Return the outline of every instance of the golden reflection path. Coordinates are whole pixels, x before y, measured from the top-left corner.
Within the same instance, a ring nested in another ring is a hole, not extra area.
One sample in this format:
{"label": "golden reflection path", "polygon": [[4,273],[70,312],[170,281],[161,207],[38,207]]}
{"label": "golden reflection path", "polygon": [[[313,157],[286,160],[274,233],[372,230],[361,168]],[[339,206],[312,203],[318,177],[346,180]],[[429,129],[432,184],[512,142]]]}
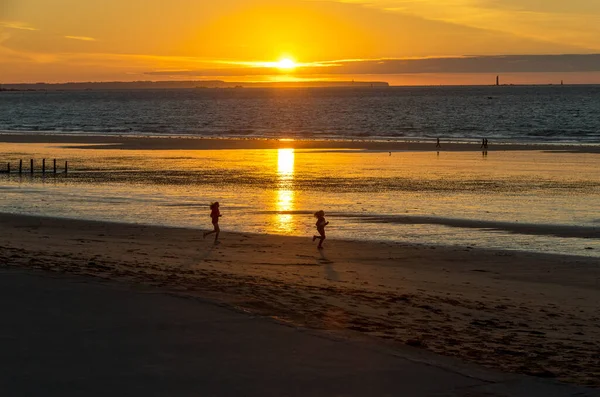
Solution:
{"label": "golden reflection path", "polygon": [[[295,154],[294,149],[278,149],[277,154],[277,166],[278,186],[275,199],[275,208],[277,212],[286,212],[294,210],[294,203],[295,193],[293,189],[295,158]],[[294,229],[293,215],[282,213],[275,214],[275,226],[280,233],[292,233]]]}

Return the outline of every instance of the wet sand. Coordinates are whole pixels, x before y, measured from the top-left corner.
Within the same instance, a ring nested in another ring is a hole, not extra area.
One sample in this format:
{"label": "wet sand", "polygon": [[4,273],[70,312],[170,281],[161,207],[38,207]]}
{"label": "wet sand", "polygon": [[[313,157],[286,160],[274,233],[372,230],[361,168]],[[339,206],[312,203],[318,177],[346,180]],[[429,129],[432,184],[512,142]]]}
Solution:
{"label": "wet sand", "polygon": [[[275,149],[282,148],[305,149],[344,149],[386,151],[481,151],[480,142],[467,143],[447,142],[442,141],[442,148],[436,148],[435,141],[428,142],[408,141],[385,141],[351,140],[340,141],[330,140],[287,140],[265,139],[225,139],[192,137],[126,136],[80,135],[33,133],[16,134],[12,133],[0,133],[0,142],[11,143],[38,143],[63,144],[67,147],[81,149],[113,149],[136,150],[212,150],[235,149]],[[522,150],[537,150],[573,153],[600,153],[600,146],[557,144],[497,144],[490,140],[488,151]]]}
{"label": "wet sand", "polygon": [[380,338],[391,344],[407,344],[506,371],[522,373],[600,388],[600,260],[591,258],[473,249],[469,247],[441,247],[386,243],[326,240],[324,251],[318,251],[309,238],[245,234],[222,233],[222,244],[215,245],[198,230],[33,217],[2,214],[0,218],[0,266],[92,276],[162,288],[175,293],[205,297],[284,322],[315,328],[359,338]]}
{"label": "wet sand", "polygon": [[420,216],[416,215],[410,216],[400,216],[396,215],[386,216],[351,215],[345,214],[346,217],[353,217],[365,221],[385,224],[389,223],[401,225],[427,224],[438,225],[442,225],[457,228],[466,228],[505,232],[524,235],[551,236],[569,238],[579,238],[595,240],[600,238],[600,227],[590,226],[579,226],[525,223],[518,223],[464,219],[458,219],[438,217]]}

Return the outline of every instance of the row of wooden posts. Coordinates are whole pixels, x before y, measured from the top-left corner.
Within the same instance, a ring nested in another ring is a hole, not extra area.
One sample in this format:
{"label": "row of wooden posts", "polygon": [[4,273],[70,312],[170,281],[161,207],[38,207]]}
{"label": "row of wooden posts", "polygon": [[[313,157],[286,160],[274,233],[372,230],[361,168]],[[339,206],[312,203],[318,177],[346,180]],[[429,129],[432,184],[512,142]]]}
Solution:
{"label": "row of wooden posts", "polygon": [[[30,166],[29,170],[30,174],[34,174],[34,159],[30,159]],[[18,174],[23,174],[23,160],[19,160]],[[53,161],[53,168],[52,173],[57,175],[57,161],[55,158]],[[46,159],[42,159],[42,174],[46,174]],[[11,163],[8,161],[7,166],[6,173],[11,174]],[[68,171],[68,161],[65,161],[64,170],[65,175]]]}

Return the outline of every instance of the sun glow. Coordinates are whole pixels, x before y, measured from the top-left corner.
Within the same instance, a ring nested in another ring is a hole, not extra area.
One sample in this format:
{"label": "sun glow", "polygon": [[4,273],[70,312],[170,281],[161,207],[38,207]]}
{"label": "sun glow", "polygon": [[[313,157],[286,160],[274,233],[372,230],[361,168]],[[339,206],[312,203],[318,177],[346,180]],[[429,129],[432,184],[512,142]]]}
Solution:
{"label": "sun glow", "polygon": [[294,60],[293,60],[289,58],[283,58],[276,63],[277,67],[280,69],[288,70],[296,68],[297,65]]}

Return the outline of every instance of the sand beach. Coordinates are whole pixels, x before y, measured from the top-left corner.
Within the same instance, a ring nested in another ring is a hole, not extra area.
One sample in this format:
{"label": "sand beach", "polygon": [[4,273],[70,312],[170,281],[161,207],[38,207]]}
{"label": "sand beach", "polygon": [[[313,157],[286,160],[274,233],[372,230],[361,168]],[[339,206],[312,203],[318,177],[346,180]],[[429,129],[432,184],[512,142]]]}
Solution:
{"label": "sand beach", "polygon": [[[600,387],[600,271],[597,200],[600,183],[596,145],[490,145],[488,156],[482,155],[477,142],[444,144],[440,154],[431,142],[312,141],[1,134],[2,157],[14,163],[21,159],[36,158],[34,174],[0,174],[3,200],[0,204],[0,267],[90,277],[149,288],[179,296],[197,297],[282,323],[352,339],[373,341],[389,348],[407,347],[498,370],[591,387]],[[210,228],[208,202],[219,200],[222,205],[221,244],[202,238],[203,229]],[[312,213],[324,207],[330,224],[324,250],[316,250]],[[40,158],[70,160],[69,174],[40,173]]]}

